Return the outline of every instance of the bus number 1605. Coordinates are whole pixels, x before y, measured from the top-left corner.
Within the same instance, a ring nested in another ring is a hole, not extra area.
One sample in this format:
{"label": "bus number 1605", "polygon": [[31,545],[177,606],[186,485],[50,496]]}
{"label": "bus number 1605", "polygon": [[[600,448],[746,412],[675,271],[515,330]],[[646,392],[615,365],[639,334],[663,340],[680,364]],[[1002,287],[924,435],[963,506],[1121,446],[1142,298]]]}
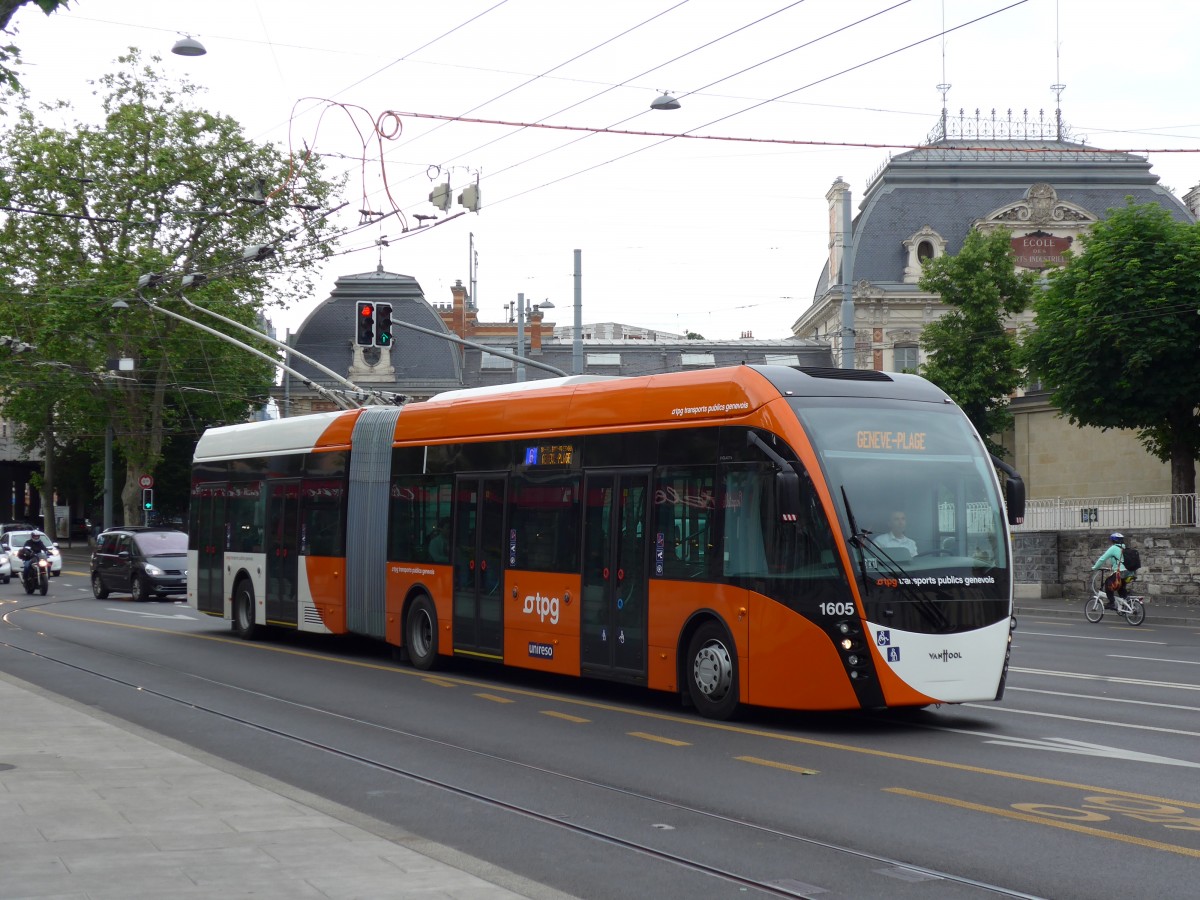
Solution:
{"label": "bus number 1605", "polygon": [[820,603],[820,609],[823,614],[831,616],[852,616],[856,613],[853,604],[849,602],[833,602],[831,603]]}

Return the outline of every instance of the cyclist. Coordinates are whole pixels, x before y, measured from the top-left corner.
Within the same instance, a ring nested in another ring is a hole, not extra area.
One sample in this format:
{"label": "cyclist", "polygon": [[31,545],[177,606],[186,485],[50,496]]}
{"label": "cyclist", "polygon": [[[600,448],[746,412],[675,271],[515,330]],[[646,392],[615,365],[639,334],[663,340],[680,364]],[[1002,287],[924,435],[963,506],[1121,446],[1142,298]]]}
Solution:
{"label": "cyclist", "polygon": [[1092,570],[1107,568],[1114,569],[1113,574],[1105,579],[1103,586],[1106,598],[1105,608],[1114,609],[1114,590],[1125,600],[1128,596],[1128,585],[1134,575],[1124,567],[1124,535],[1119,532],[1115,532],[1110,535],[1110,545],[1092,566]]}

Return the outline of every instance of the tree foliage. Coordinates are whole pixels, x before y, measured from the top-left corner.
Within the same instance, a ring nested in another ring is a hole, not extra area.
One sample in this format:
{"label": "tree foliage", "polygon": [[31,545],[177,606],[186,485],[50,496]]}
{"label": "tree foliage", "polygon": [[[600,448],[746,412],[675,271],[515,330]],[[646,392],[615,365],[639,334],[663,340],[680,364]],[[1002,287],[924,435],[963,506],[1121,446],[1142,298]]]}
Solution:
{"label": "tree foliage", "polygon": [[[10,35],[14,31],[10,26],[12,18],[20,7],[32,3],[40,7],[45,14],[49,15],[58,8],[67,6],[70,0],[0,0],[0,30]],[[15,91],[20,89],[21,85],[18,76],[12,67],[20,62],[19,48],[13,44],[0,45],[0,83]],[[4,107],[0,107],[1,113]]]}
{"label": "tree foliage", "polygon": [[[312,293],[307,270],[328,253],[326,220],[320,213],[334,190],[315,161],[291,161],[272,146],[252,143],[233,119],[203,110],[191,103],[197,88],[185,82],[169,83],[154,60],[144,67],[134,50],[95,86],[103,104],[104,122],[63,128],[41,123],[31,107],[21,104],[13,127],[0,136],[0,164],[8,171],[0,186],[0,204],[13,210],[0,223],[0,294],[8,311],[5,328],[36,349],[0,360],[0,399],[26,447],[40,446],[50,462],[57,447],[89,442],[96,447],[109,424],[127,473],[122,498],[127,522],[140,519],[136,476],[155,472],[167,435],[198,435],[207,425],[244,421],[249,411],[265,401],[275,374],[272,366],[225,341],[164,315],[164,308],[230,332],[229,326],[188,310],[178,298],[184,273],[202,272],[207,280],[188,294],[193,303],[244,324],[255,325],[273,303],[284,304]],[[267,262],[245,261],[242,249],[254,244],[280,248]],[[266,202],[243,202],[250,184],[268,186]],[[134,371],[112,371],[111,359],[133,359]],[[139,292],[139,278],[153,272],[163,279]],[[285,252],[285,240],[303,237],[303,248]],[[253,342],[243,332],[231,331],[240,341]],[[60,116],[71,107],[61,104],[52,111]],[[113,309],[116,299],[128,303],[128,309]]]}
{"label": "tree foliage", "polygon": [[921,342],[929,356],[920,373],[946,391],[965,412],[993,454],[1001,455],[1006,451],[991,437],[1010,429],[1013,421],[1008,398],[1022,384],[1015,336],[1006,329],[1007,318],[1025,311],[1030,301],[1036,276],[1033,272],[1016,272],[1010,233],[1001,228],[986,236],[971,229],[958,255],[938,257],[925,263],[919,285],[924,290],[937,293],[950,310],[923,330]]}
{"label": "tree foliage", "polygon": [[1200,226],[1177,221],[1159,204],[1134,204],[1131,199],[1125,207],[1114,210],[1083,239],[1083,252],[1070,255],[1065,266],[1051,273],[1047,290],[1035,301],[1035,329],[1024,341],[1024,359],[1031,375],[1046,384],[1052,400],[1073,423],[1100,428],[1136,429],[1144,446],[1156,457],[1171,464],[1172,492],[1186,494],[1195,491],[1195,461],[1200,450],[1200,270]]}

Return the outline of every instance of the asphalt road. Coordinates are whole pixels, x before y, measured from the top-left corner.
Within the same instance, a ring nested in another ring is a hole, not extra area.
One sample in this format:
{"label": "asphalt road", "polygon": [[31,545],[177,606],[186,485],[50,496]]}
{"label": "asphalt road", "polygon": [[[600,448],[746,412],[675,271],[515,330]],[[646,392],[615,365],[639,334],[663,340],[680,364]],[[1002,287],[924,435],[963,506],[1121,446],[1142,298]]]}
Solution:
{"label": "asphalt road", "polygon": [[912,712],[820,715],[754,710],[731,724],[707,721],[679,708],[675,698],[624,687],[461,664],[428,674],[392,662],[385,650],[366,642],[289,636],[252,644],[232,638],[226,625],[175,603],[132,604],[126,596],[92,599],[85,574],[70,564],[45,597],[26,598],[16,583],[0,588],[0,667],[6,672],[575,895],[588,898],[766,896],[902,898],[1012,896],[1087,898],[1189,894],[1200,851],[1199,628],[1076,619],[1021,617],[1005,700]]}

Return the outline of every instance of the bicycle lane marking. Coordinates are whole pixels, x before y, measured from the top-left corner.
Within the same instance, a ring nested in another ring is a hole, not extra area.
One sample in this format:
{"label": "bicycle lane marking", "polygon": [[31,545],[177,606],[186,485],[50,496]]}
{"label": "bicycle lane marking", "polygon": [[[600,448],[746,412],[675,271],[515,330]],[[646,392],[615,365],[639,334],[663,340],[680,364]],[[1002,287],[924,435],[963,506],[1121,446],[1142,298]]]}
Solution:
{"label": "bicycle lane marking", "polygon": [[[888,793],[1043,826],[1200,859],[1200,848],[1193,848],[1129,834],[1099,828],[1082,822],[1096,823],[1115,820],[1110,812],[1130,818],[1155,822],[1165,827],[1200,832],[1200,818],[1182,815],[1187,808],[1198,809],[1200,805],[1186,802],[1159,803],[1153,800],[1140,801],[1127,795],[1100,794],[1085,797],[1079,807],[1034,803],[1015,803],[1009,808],[994,807],[970,801],[898,787],[882,789]],[[1113,806],[1113,802],[1130,804],[1131,810]],[[1138,812],[1131,808],[1139,802],[1146,803]],[[1154,808],[1160,812],[1147,812]]]}

